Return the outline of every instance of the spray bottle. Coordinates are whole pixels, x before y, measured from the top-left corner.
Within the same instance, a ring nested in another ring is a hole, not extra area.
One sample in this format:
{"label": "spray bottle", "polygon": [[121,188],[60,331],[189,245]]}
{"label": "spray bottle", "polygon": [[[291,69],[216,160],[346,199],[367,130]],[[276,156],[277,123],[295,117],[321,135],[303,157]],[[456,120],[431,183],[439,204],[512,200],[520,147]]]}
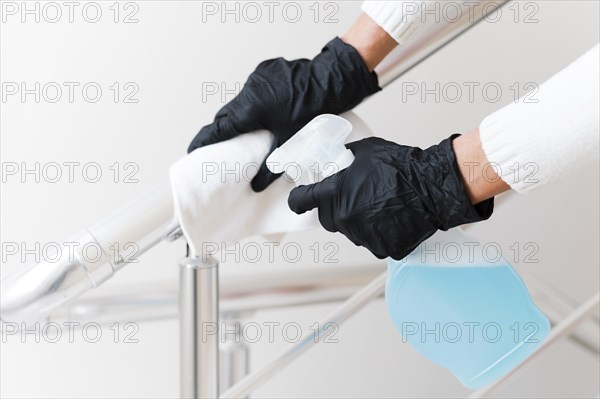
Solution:
{"label": "spray bottle", "polygon": [[[490,384],[508,373],[534,351],[550,333],[550,322],[533,303],[525,285],[510,264],[497,251],[498,246],[484,245],[466,236],[459,227],[446,232],[438,232],[401,261],[388,258],[388,274],[385,289],[385,298],[388,311],[404,342],[408,342],[418,351],[433,362],[450,370],[465,387],[474,389]],[[270,156],[266,162],[273,173],[285,173],[299,185],[315,183],[349,166],[355,157],[344,145],[352,130],[351,123],[336,115],[321,115],[313,120]]]}

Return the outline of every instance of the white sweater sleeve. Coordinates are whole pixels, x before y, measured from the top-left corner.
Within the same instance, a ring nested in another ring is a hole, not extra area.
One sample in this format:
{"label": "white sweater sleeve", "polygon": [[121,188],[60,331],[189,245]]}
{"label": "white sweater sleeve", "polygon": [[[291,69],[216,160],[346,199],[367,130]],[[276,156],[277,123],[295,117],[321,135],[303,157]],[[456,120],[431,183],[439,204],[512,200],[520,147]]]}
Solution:
{"label": "white sweater sleeve", "polygon": [[598,160],[599,156],[599,46],[596,45],[576,61],[541,85],[535,97],[537,103],[525,102],[523,98],[516,102],[508,105],[485,118],[480,125],[480,134],[483,148],[488,160],[503,180],[513,189],[519,192],[531,191],[559,178],[568,173]]}
{"label": "white sweater sleeve", "polygon": [[413,1],[415,0],[403,1],[370,1],[368,0],[362,3],[362,11],[365,13],[400,44],[404,44],[407,40],[423,30],[423,26],[436,23],[435,18],[426,18],[427,12],[434,12],[439,6],[435,1],[431,0]]}

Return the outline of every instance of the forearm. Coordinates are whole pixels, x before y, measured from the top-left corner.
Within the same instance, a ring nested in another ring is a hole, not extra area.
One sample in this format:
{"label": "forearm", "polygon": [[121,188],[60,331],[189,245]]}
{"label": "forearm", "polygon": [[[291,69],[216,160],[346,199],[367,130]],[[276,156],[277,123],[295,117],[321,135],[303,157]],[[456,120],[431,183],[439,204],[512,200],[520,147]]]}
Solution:
{"label": "forearm", "polygon": [[[479,136],[479,130],[476,129],[454,140],[453,147],[466,191],[474,205],[510,189],[508,185],[501,179],[486,158]],[[366,14],[362,13],[352,26],[341,38],[344,42],[353,46],[368,66],[371,72],[399,43]]]}
{"label": "forearm", "polygon": [[475,129],[459,137],[453,141],[453,148],[466,192],[471,200],[472,204],[476,204],[511,189],[496,172],[493,166],[487,159],[481,143],[479,129]]}
{"label": "forearm", "polygon": [[345,34],[341,36],[342,41],[354,47],[367,65],[370,71],[373,71],[378,64],[397,46],[397,42],[384,30],[367,15],[363,12],[351,27]]}

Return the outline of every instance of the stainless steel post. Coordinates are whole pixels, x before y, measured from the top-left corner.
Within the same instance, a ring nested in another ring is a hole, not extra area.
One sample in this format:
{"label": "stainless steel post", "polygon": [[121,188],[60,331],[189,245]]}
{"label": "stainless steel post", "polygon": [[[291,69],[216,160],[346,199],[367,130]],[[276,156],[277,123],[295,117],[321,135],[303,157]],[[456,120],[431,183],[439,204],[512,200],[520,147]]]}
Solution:
{"label": "stainless steel post", "polygon": [[237,383],[248,374],[249,366],[249,349],[243,337],[243,325],[239,314],[235,313],[226,313],[221,315],[222,317],[220,335],[221,339],[220,354],[220,372],[219,376],[220,392],[225,391]]}
{"label": "stainless steel post", "polygon": [[217,398],[219,394],[219,316],[218,261],[211,257],[192,256],[181,260],[180,265],[180,290],[179,307],[180,329],[180,352],[181,398]]}

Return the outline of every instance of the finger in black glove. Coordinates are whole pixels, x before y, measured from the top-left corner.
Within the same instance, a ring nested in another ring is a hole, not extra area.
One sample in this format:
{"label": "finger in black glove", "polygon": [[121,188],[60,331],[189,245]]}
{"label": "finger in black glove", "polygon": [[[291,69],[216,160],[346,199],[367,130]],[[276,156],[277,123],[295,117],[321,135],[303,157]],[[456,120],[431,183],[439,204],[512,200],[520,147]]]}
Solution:
{"label": "finger in black glove", "polygon": [[[352,109],[368,96],[380,90],[376,74],[369,71],[363,60],[353,47],[336,38],[327,44],[319,55],[312,60],[302,59],[290,61],[280,58],[262,62],[251,75],[238,96],[218,112],[213,123],[201,129],[189,146],[188,154],[198,148],[230,139],[241,134],[261,130],[267,130],[273,133],[275,139],[270,152],[281,145],[317,115],[326,113],[339,114]],[[262,191],[277,177],[266,168],[266,157],[252,183],[253,191]]]}
{"label": "finger in black glove", "polygon": [[493,198],[473,206],[465,191],[452,147],[452,140],[459,135],[455,135],[425,150],[401,145],[374,137],[351,143],[346,146],[354,152],[355,160],[349,167],[319,183],[295,188],[290,194],[288,202],[291,209],[299,214],[318,207],[319,219],[324,228],[331,232],[340,232],[357,245],[366,247],[378,258],[392,257],[397,260],[402,259],[438,230],[447,230],[456,226],[488,219],[493,211]]}

